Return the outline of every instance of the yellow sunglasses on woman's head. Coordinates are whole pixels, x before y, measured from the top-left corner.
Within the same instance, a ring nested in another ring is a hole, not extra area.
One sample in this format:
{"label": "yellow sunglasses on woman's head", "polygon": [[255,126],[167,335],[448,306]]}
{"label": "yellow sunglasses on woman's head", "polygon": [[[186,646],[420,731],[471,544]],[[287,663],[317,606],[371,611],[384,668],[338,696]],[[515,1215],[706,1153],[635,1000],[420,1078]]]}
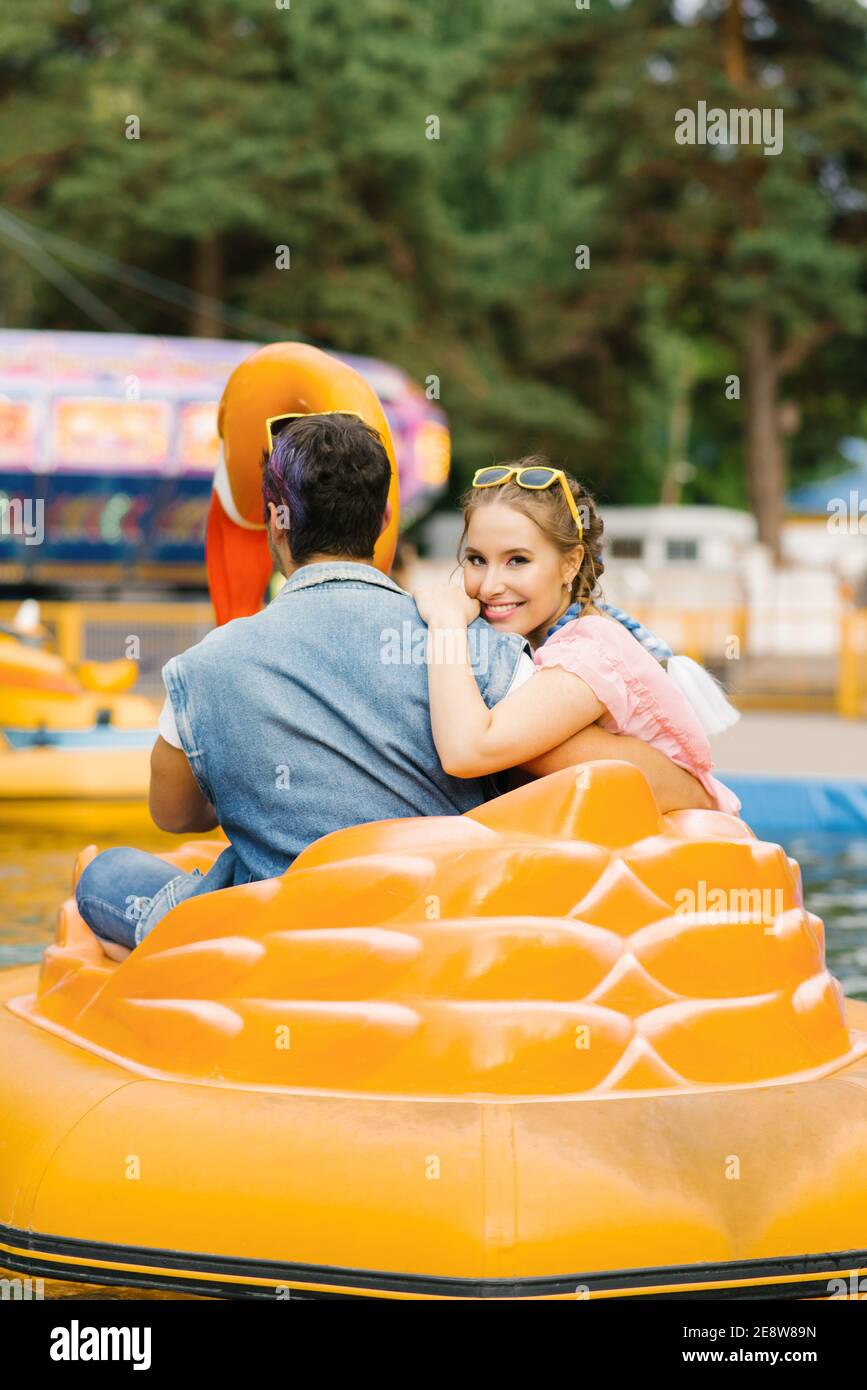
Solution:
{"label": "yellow sunglasses on woman's head", "polygon": [[328,411],[300,412],[283,414],[268,418],[265,422],[269,451],[273,451],[274,440],[277,436],[288,424],[297,419],[340,414],[353,415],[357,418],[362,418],[355,412],[342,410]]}
{"label": "yellow sunglasses on woman's head", "polygon": [[560,483],[568,506],[577,528],[579,541],[583,541],[583,527],[579,513],[565,474],[562,470],[547,466],[532,465],[526,466],[507,466],[500,465],[483,467],[477,470],[472,481],[472,488],[483,488],[501,485],[513,480],[521,487],[531,490],[545,490],[556,482]]}

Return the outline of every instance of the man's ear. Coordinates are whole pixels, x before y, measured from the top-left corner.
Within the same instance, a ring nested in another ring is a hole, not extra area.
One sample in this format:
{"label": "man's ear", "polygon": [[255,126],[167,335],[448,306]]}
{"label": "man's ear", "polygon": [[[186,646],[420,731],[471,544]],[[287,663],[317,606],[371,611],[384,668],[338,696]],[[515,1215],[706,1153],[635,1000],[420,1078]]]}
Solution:
{"label": "man's ear", "polygon": [[380,536],[386,530],[390,523],[392,518],[393,512],[391,501],[387,500],[380,530]]}
{"label": "man's ear", "polygon": [[269,529],[274,542],[278,543],[281,537],[285,538],[289,528],[289,506],[282,503],[279,507],[269,501],[267,505]]}

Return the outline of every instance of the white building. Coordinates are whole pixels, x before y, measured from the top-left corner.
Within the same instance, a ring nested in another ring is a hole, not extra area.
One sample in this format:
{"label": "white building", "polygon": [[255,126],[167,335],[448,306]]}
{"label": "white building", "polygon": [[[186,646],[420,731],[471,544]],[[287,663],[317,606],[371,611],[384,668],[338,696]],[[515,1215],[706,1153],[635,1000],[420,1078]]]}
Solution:
{"label": "white building", "polygon": [[[835,656],[839,649],[841,614],[846,598],[841,582],[867,570],[867,532],[835,530],[828,516],[794,513],[787,518],[783,533],[784,568],[775,570],[765,547],[756,542],[756,521],[750,513],[730,508],[703,506],[608,506],[603,508],[605,572],[601,583],[607,600],[641,616],[680,650],[692,651],[708,659],[724,655],[736,633],[750,656]],[[432,516],[424,534],[432,559],[423,566],[432,578],[448,579],[455,572],[455,551],[462,527],[455,513]]]}

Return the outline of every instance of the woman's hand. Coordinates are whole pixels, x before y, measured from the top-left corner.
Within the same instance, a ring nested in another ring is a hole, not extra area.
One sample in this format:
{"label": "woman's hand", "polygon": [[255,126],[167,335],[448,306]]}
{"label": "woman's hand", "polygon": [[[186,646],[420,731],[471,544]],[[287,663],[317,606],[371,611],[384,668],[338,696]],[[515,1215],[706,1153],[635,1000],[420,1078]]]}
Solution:
{"label": "woman's hand", "polygon": [[425,585],[413,589],[412,594],[422,620],[429,627],[433,626],[449,628],[467,627],[480,613],[480,605],[478,601],[469,597],[461,586],[449,584]]}

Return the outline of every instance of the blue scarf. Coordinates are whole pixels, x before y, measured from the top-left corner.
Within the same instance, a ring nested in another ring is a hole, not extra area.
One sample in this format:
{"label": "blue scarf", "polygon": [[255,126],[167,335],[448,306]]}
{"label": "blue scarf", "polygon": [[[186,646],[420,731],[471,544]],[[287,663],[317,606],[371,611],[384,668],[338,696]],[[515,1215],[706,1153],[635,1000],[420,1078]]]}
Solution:
{"label": "blue scarf", "polygon": [[[641,644],[660,662],[667,661],[673,657],[673,651],[668,644],[623,610],[606,603],[600,603],[597,607],[624,625]],[[582,605],[574,602],[547,631],[546,640],[569,622],[581,616]]]}

